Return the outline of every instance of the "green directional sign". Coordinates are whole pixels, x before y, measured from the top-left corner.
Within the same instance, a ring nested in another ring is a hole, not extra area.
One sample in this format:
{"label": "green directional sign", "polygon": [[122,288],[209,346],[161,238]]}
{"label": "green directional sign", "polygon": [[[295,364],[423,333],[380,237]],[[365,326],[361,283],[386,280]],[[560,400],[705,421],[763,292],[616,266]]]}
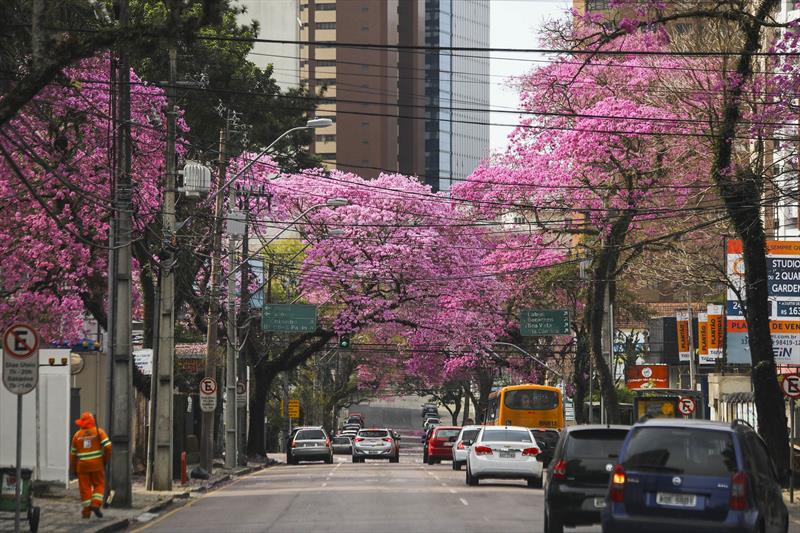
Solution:
{"label": "green directional sign", "polygon": [[262,311],[262,330],[274,332],[312,332],[316,330],[317,324],[317,307],[314,305],[298,304],[268,304],[263,306]]}
{"label": "green directional sign", "polygon": [[570,334],[570,315],[568,310],[529,310],[522,310],[520,314],[520,331],[522,336],[540,336],[563,335]]}

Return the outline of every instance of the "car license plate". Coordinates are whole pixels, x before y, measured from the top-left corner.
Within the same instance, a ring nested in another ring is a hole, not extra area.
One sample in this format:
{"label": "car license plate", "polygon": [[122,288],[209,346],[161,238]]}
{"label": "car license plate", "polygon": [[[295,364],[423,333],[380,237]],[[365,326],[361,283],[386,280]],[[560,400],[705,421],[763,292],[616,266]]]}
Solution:
{"label": "car license plate", "polygon": [[449,442],[447,442],[443,444],[446,447],[452,447],[453,445],[453,443]]}
{"label": "car license plate", "polygon": [[658,493],[657,493],[656,498],[656,503],[660,505],[679,507],[696,507],[697,495],[689,494]]}
{"label": "car license plate", "polygon": [[594,507],[598,509],[604,509],[606,506],[606,502],[605,498],[594,498]]}
{"label": "car license plate", "polygon": [[513,451],[500,451],[499,453],[499,457],[502,458],[514,458],[515,456],[515,452]]}

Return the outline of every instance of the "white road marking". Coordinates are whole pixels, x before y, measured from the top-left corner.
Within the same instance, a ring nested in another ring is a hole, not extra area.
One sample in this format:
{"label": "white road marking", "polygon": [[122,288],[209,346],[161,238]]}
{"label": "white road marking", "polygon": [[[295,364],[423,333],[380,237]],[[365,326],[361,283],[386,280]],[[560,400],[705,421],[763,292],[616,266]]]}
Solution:
{"label": "white road marking", "polygon": [[323,482],[325,483],[321,483],[323,484],[321,485],[323,488],[327,486],[327,482]]}
{"label": "white road marking", "polygon": [[463,498],[459,498],[460,502],[465,506],[468,506],[468,502]]}
{"label": "white road marking", "polygon": [[444,482],[442,482],[441,485],[446,487],[448,485]]}
{"label": "white road marking", "polygon": [[449,488],[449,492],[452,494],[456,494],[457,493],[456,490],[455,490],[451,488],[450,490]]}
{"label": "white road marking", "polygon": [[439,476],[435,474],[433,476],[436,480],[440,480]]}

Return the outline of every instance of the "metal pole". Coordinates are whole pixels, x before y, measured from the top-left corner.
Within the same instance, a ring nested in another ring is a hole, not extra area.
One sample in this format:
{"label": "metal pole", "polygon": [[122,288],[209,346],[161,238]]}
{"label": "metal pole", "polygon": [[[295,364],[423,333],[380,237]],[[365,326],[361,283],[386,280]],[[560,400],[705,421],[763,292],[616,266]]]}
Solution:
{"label": "metal pole", "polygon": [[[112,353],[113,416],[110,431],[114,451],[112,455],[110,488],[113,493],[113,505],[119,507],[130,507],[132,499],[132,464],[130,439],[132,420],[132,362],[130,341],[131,337],[131,242],[132,238],[131,205],[131,183],[130,64],[127,51],[123,45],[119,51],[118,72],[119,91],[118,118],[117,169],[115,195],[115,203],[117,260],[113,274],[115,287],[114,320],[109,326],[114,329]],[[119,24],[124,28],[129,24],[128,0],[119,0]]]}
{"label": "metal pole", "polygon": [[161,301],[161,292],[160,290],[161,280],[157,279],[155,290],[153,342],[151,366],[150,401],[148,416],[149,416],[147,449],[146,481],[145,483],[147,490],[154,490],[154,473],[156,458],[156,425],[155,421],[158,415],[157,411],[158,401],[158,379],[157,379],[159,364],[159,336],[160,322],[159,318],[160,314],[159,310]]}
{"label": "metal pole", "polygon": [[789,466],[790,478],[790,503],[794,502],[794,463],[793,458],[794,460],[795,420],[794,422],[795,414],[795,399],[790,397],[790,451],[789,458],[790,462]]}
{"label": "metal pole", "polygon": [[[212,235],[211,266],[209,286],[209,309],[207,327],[207,337],[205,367],[204,373],[206,377],[216,378],[217,327],[218,323],[218,286],[219,281],[221,232],[220,221],[222,210],[222,195],[217,193],[215,203],[214,216],[212,224]],[[214,432],[214,411],[211,412],[203,412],[201,428],[201,451],[200,455],[201,465],[210,475],[213,467]],[[219,183],[223,185],[225,181],[226,161],[226,130],[220,130],[219,173]]]}
{"label": "metal pole", "polygon": [[169,50],[169,80],[167,93],[168,103],[166,112],[167,123],[165,183],[164,202],[162,208],[162,249],[166,248],[170,252],[164,255],[160,269],[160,296],[159,294],[157,365],[153,366],[152,377],[156,382],[157,387],[155,416],[151,423],[155,433],[152,489],[166,491],[172,490],[173,466],[173,415],[174,361],[174,323],[175,277],[174,269],[176,264],[174,236],[176,223],[175,205],[176,173],[176,133],[177,111],[175,101],[175,87],[177,75],[177,50],[172,46]]}
{"label": "metal pole", "polygon": [[[237,344],[236,305],[235,301],[236,283],[235,276],[229,276],[227,286],[227,310],[226,377],[225,426],[225,467],[233,470],[237,465],[237,438],[238,440],[236,393],[237,369]],[[236,244],[233,235],[228,235],[228,258],[229,270],[236,265]],[[232,197],[229,193],[229,207]]]}
{"label": "metal pole", "polygon": [[21,489],[22,481],[21,474],[22,427],[22,395],[18,393],[17,398],[16,442],[16,472],[15,495],[15,533],[20,533]]}
{"label": "metal pole", "polygon": [[693,327],[693,314],[691,306],[691,300],[688,292],[687,292],[688,326],[689,354],[690,353],[689,365],[690,377],[690,387],[692,391],[696,391],[696,379],[695,356],[694,350]]}
{"label": "metal pole", "polygon": [[593,383],[594,379],[593,372],[594,371],[593,358],[591,353],[589,353],[589,406],[588,421],[591,425],[594,419],[593,416],[593,402],[592,398],[593,394]]}

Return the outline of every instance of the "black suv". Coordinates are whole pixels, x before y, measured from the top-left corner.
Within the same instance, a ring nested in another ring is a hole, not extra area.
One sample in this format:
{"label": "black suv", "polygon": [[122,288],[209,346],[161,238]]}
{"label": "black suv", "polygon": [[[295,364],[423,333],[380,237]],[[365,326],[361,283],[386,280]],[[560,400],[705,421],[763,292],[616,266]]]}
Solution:
{"label": "black suv", "polygon": [[544,483],[545,505],[545,533],[562,533],[565,526],[572,527],[600,523],[602,510],[605,506],[610,476],[625,438],[629,430],[627,426],[583,425],[568,427],[563,430],[553,452],[553,457],[549,464]]}

